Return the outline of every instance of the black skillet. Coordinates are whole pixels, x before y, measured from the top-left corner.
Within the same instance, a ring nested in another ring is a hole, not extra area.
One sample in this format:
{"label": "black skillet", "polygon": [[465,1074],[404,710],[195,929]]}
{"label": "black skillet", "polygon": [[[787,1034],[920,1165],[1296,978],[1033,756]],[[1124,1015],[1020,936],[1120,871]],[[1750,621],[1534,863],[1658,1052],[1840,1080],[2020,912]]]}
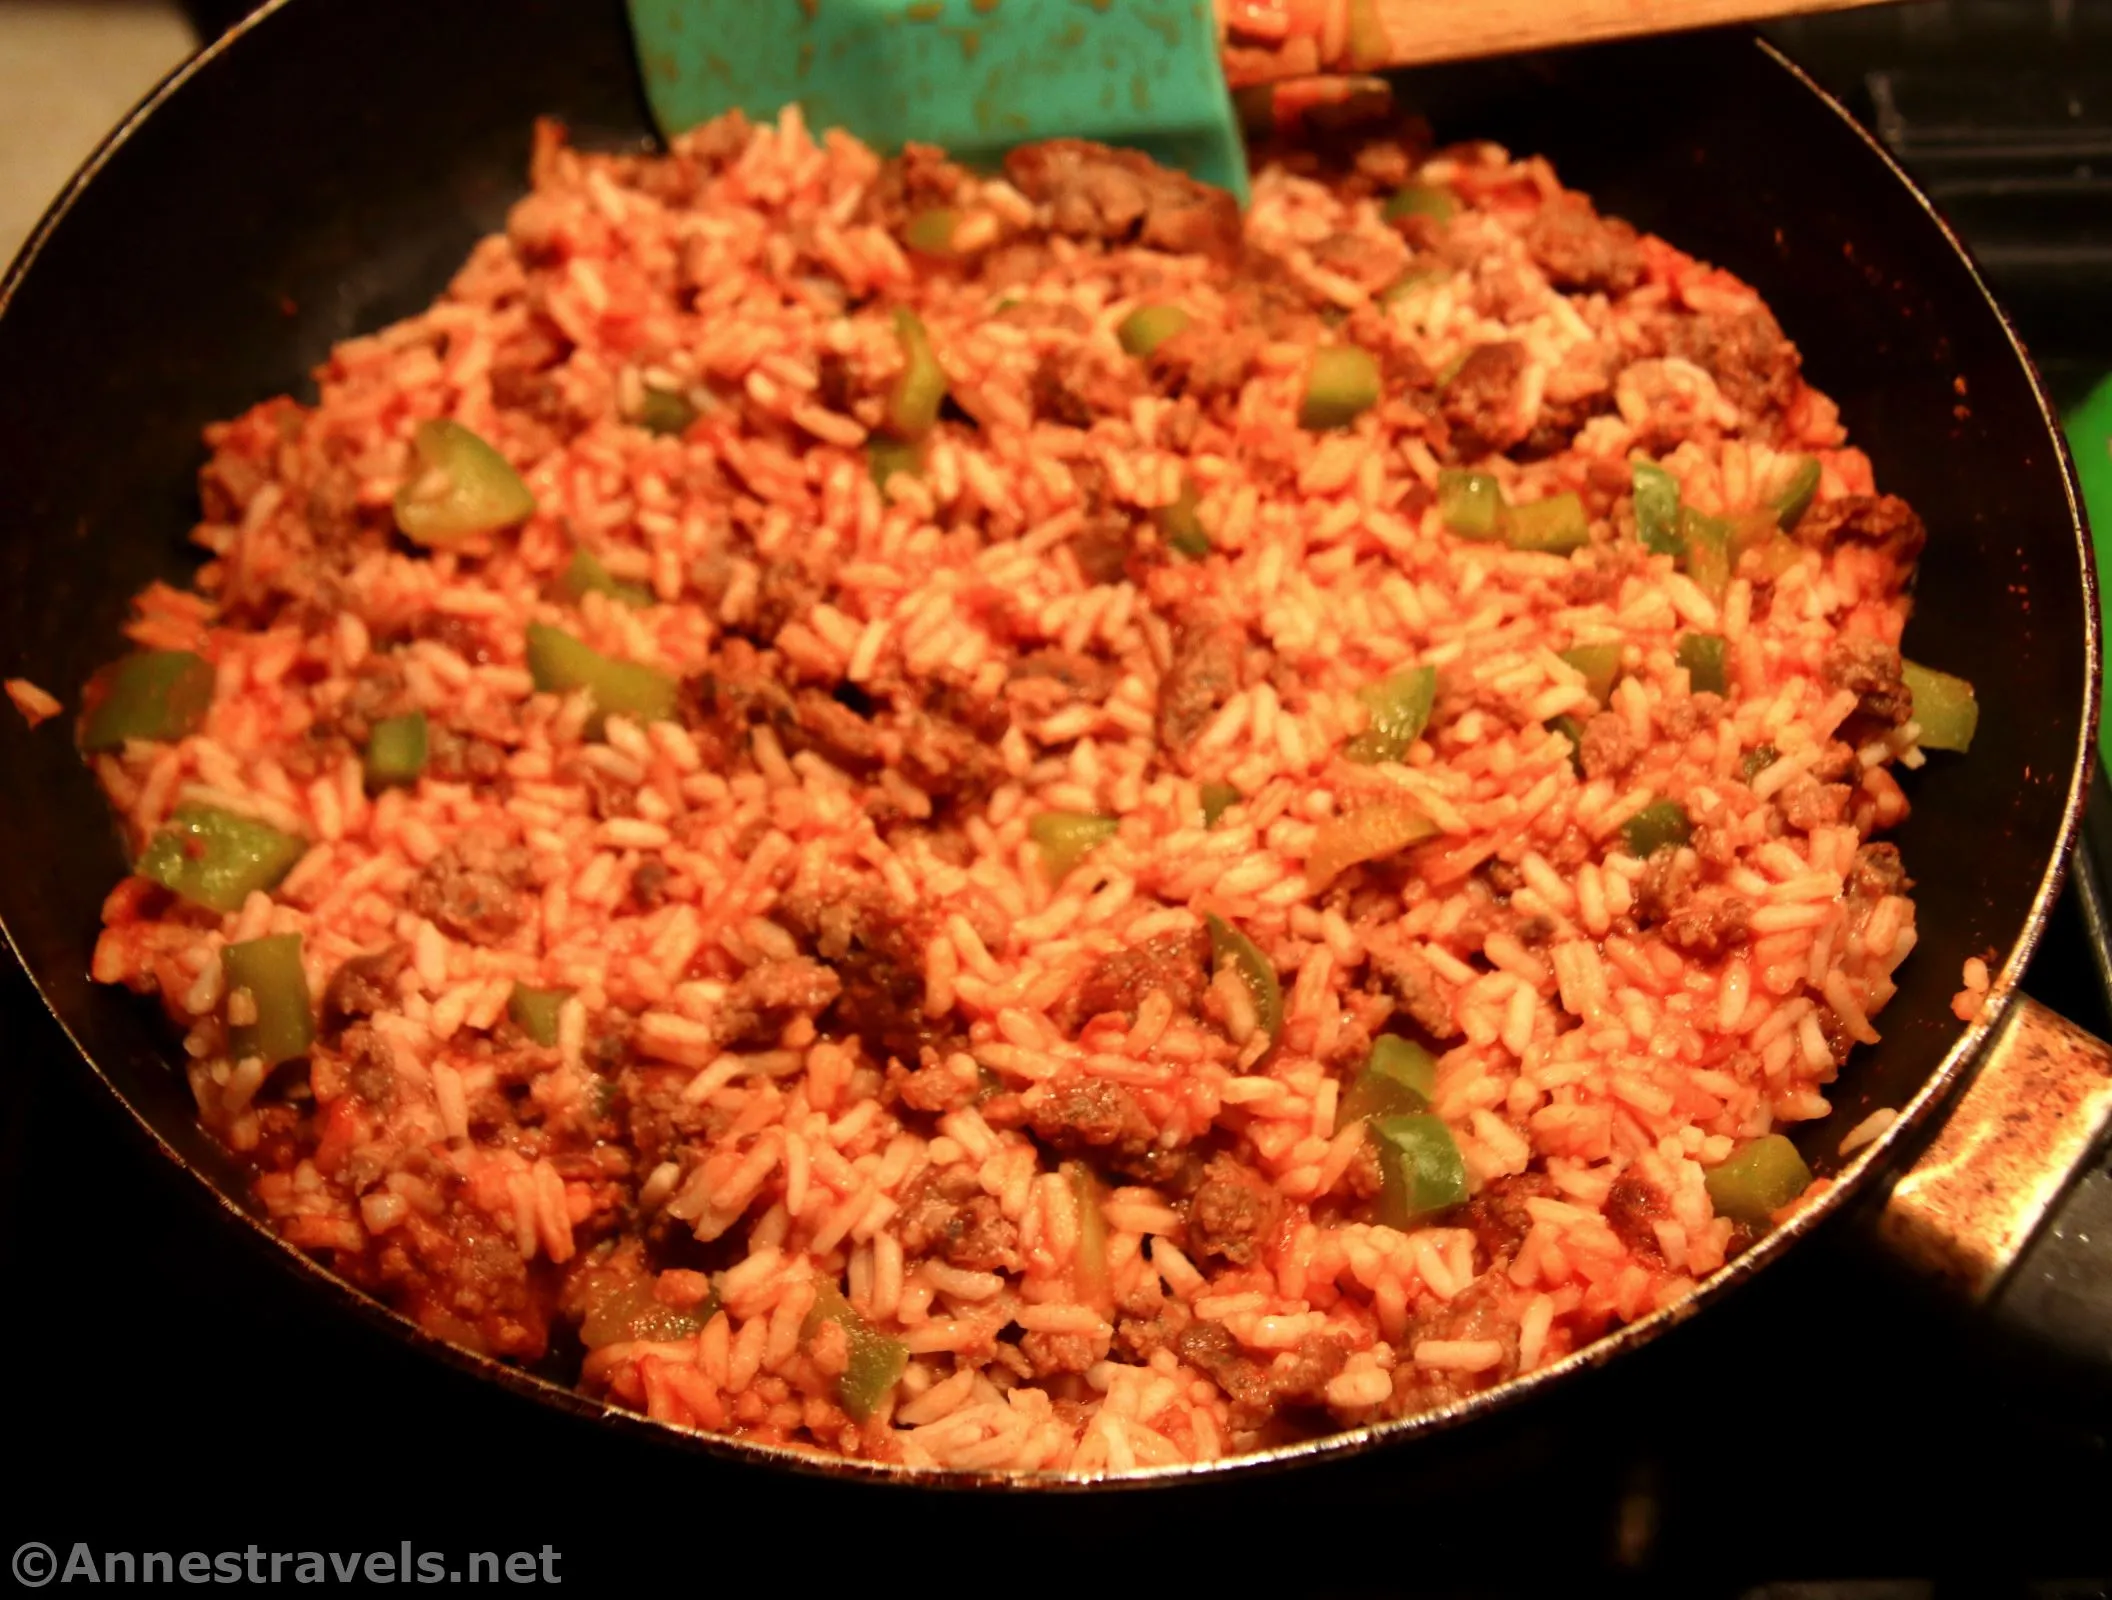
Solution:
{"label": "black skillet", "polygon": [[[1889,488],[1920,507],[1932,528],[1908,651],[1975,681],[1985,710],[1974,751],[1907,777],[1915,812],[1898,839],[1917,879],[1921,938],[1875,1049],[1858,1052],[1835,1089],[1835,1117],[1803,1134],[1807,1158],[1841,1183],[1679,1307],[1456,1408],[1250,1460],[1288,1461],[1417,1436],[1575,1376],[1716,1302],[1854,1198],[1878,1192],[1938,1124],[1960,1083],[1986,1066],[1950,1136],[1996,1127],[2020,1059],[2066,1061],[2070,1145],[2106,1068],[2087,1040],[2046,1056],[2061,1026],[2010,993],[2041,933],[2075,833],[2096,716],[2098,648],[2093,572],[2058,434],[2030,367],[1957,242],[1879,148],[1780,55],[1750,36],[1712,34],[1419,72],[1401,86],[1446,137],[1484,137],[1545,154],[1604,207],[1738,272],[1762,291]],[[554,114],[587,146],[640,147],[651,142],[620,0],[278,0],[177,73],[100,151],[38,229],[0,291],[0,669],[67,695],[115,652],[129,597],[153,577],[185,582],[201,427],[278,391],[309,392],[306,374],[336,341],[422,308],[523,188],[530,122]],[[215,1192],[230,1223],[269,1236],[249,1200],[245,1170],[198,1129],[168,1033],[150,1004],[86,978],[101,898],[126,869],[113,828],[60,720],[34,732],[0,714],[0,921],[73,1047],[162,1151]],[[1993,1237],[2019,1179],[1967,1206],[1924,1170],[1922,1203],[1892,1209],[1898,1234],[1985,1288],[2022,1240]],[[443,1347],[275,1242],[277,1256],[349,1310],[545,1405],[598,1416],[604,1408],[556,1383]],[[1997,1003],[1972,1027],[1949,1012],[1964,959],[1992,954]],[[1834,1153],[1840,1134],[1877,1106],[1903,1111],[1892,1132],[1844,1166]],[[2017,1159],[2050,1198],[2078,1152],[2040,1140]],[[701,1449],[813,1468],[814,1459],[699,1437]],[[611,1425],[661,1434],[654,1423],[612,1411]]]}

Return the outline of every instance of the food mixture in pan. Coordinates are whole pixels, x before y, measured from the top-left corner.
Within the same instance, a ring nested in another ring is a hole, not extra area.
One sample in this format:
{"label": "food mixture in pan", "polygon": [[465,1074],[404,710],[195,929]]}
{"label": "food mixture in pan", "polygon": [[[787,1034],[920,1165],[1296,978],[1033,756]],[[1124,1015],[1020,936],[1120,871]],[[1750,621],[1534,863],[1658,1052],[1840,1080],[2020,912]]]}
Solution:
{"label": "food mixture in pan", "polygon": [[280,397],[209,431],[197,589],[142,594],[127,657],[92,683],[80,732],[137,861],[108,899],[94,976],[157,994],[178,1026],[202,1118],[256,1167],[257,1194],[286,1239],[448,1341],[567,1377],[668,1424],[911,1466],[1119,1471],[1204,1459],[1437,1407],[1550,1363],[1688,1293],[1813,1189],[1785,1130],[1828,1114],[1827,1084],[1886,1003],[1916,938],[1892,767],[1970,740],[1970,688],[1899,656],[1922,521],[1884,493],[1753,289],[1565,192],[1543,160],[1380,137],[1268,163],[1251,210],[1137,156],[1070,142],[1024,148],[988,177],[918,148],[888,160],[785,118],[705,126],[664,157],[580,154],[543,129],[529,193],[430,311],[334,350],[312,405]]}

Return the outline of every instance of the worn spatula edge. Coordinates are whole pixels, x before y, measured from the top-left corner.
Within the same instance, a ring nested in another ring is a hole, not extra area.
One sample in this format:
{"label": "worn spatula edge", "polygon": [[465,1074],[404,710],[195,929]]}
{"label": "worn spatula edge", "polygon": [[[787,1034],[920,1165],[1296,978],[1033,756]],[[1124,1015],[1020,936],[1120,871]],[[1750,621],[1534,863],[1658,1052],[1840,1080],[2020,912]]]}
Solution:
{"label": "worn spatula edge", "polygon": [[1247,162],[1219,55],[1219,21],[1208,0],[802,0],[799,5],[751,0],[627,0],[644,84],[656,123],[671,137],[736,108],[760,122],[797,103],[811,129],[841,128],[887,154],[909,141],[937,145],[969,165],[994,168],[1012,146],[1066,135],[1132,148],[1233,192],[1244,204],[1248,196]]}
{"label": "worn spatula edge", "polygon": [[1225,6],[1224,74],[1233,87],[1325,73],[1361,72],[1565,46],[1604,40],[1854,8],[1887,0],[1574,0],[1337,0],[1320,6],[1279,0],[1272,6]]}

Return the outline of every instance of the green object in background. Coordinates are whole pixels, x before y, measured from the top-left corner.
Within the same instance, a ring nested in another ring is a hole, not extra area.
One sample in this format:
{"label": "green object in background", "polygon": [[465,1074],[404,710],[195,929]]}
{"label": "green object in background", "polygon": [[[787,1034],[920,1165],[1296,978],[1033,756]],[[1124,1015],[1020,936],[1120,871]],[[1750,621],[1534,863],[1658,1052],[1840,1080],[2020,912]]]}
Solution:
{"label": "green object in background", "polygon": [[[2112,377],[2105,378],[2066,418],[2064,423],[2091,530],[2100,579],[2101,620],[2112,626],[2112,605],[2103,588],[2106,573],[2112,569]],[[2112,706],[2101,706],[2099,737],[2100,760],[2112,744]]]}
{"label": "green object in background", "polygon": [[1077,137],[1136,149],[1248,200],[1247,169],[1238,121],[1220,65],[1216,17],[1209,0],[807,0],[628,0],[647,99],[663,132],[676,133],[734,109],[765,121],[796,101],[813,129],[840,127],[888,154],[910,141],[937,145],[971,166],[993,166],[1015,145],[1056,137]]}

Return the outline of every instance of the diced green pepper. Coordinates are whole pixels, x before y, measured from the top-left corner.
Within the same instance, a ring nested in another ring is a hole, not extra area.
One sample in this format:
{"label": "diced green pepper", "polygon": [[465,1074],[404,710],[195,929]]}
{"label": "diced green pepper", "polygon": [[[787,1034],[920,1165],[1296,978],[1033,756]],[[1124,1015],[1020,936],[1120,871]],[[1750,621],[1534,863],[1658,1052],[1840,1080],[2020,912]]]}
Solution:
{"label": "diced green pepper", "polygon": [[1725,1162],[1705,1173],[1705,1186],[1717,1213],[1754,1227],[1768,1227],[1774,1213],[1798,1198],[1812,1181],[1811,1171],[1789,1139],[1779,1134],[1769,1134],[1751,1141]]}
{"label": "diced green pepper", "polygon": [[596,1299],[580,1325],[580,1342],[589,1350],[627,1342],[653,1342],[670,1343],[695,1337],[719,1310],[718,1294],[713,1288],[699,1304],[685,1310],[666,1305],[657,1298],[652,1277],[641,1277]]}
{"label": "diced green pepper", "polygon": [[1782,485],[1771,498],[1769,504],[1778,527],[1784,531],[1793,529],[1810,506],[1820,481],[1821,469],[1816,457],[1800,457]]}
{"label": "diced green pepper", "polygon": [[1786,539],[1777,525],[1774,513],[1769,510],[1747,510],[1722,519],[1727,531],[1726,539],[1729,564],[1734,573],[1748,552],[1761,551],[1786,544],[1793,550],[1798,549],[1794,542]]}
{"label": "diced green pepper", "polygon": [[1912,697],[1913,719],[1920,728],[1919,745],[1925,749],[1967,752],[1977,729],[1978,710],[1974,687],[1965,679],[1902,660],[1902,678]]}
{"label": "diced green pepper", "polygon": [[497,530],[524,521],[535,509],[534,497],[506,458],[471,430],[449,419],[433,419],[419,424],[413,436],[414,469],[394,498],[396,525],[412,541],[431,547],[447,547],[477,533]]}
{"label": "diced green pepper", "polygon": [[1426,1113],[1380,1116],[1368,1124],[1380,1160],[1382,1188],[1374,1213],[1381,1224],[1405,1231],[1463,1202],[1468,1198],[1464,1161],[1453,1137],[1442,1118]]}
{"label": "diced green pepper", "polygon": [[1242,798],[1239,791],[1233,785],[1220,781],[1210,781],[1201,785],[1199,792],[1205,827],[1214,827],[1228,809],[1239,803]]}
{"label": "diced green pepper", "polygon": [[864,1422],[875,1414],[906,1368],[909,1353],[904,1342],[881,1334],[851,1306],[832,1282],[819,1285],[816,1300],[803,1325],[801,1337],[810,1341],[823,1323],[836,1323],[849,1338],[849,1362],[834,1384],[836,1401],[854,1421]]}
{"label": "diced green pepper", "polygon": [[1684,846],[1691,837],[1691,823],[1685,808],[1675,800],[1658,800],[1644,807],[1622,824],[1622,835],[1628,853],[1638,858],[1646,859],[1662,848]]}
{"label": "diced green pepper", "polygon": [[540,1046],[554,1047],[558,1044],[560,1013],[572,990],[558,988],[537,988],[516,982],[508,998],[507,1010],[509,1018],[524,1035]]}
{"label": "diced green pepper", "polygon": [[1602,643],[1578,646],[1560,653],[1560,658],[1584,676],[1586,689],[1602,707],[1609,703],[1611,692],[1621,670],[1623,650],[1619,644]]}
{"label": "diced green pepper", "polygon": [[1707,692],[1722,695],[1727,691],[1727,641],[1720,635],[1684,633],[1677,640],[1675,653],[1678,663],[1688,671],[1690,687],[1693,693]]}
{"label": "diced green pepper", "polygon": [[203,658],[190,651],[156,650],[137,652],[99,670],[90,682],[87,697],[90,708],[79,736],[80,749],[92,751],[115,748],[130,739],[174,741],[197,729],[211,704],[216,680],[215,668]]}
{"label": "diced green pepper", "polygon": [[375,788],[415,783],[422,773],[428,757],[428,730],[426,716],[421,710],[378,720],[371,727],[364,754],[364,769],[367,783]]}
{"label": "diced green pepper", "polygon": [[1449,222],[1458,212],[1457,198],[1450,190],[1438,185],[1412,181],[1396,190],[1383,205],[1381,216],[1385,222],[1396,222],[1412,217],[1424,217],[1440,224]]}
{"label": "diced green pepper", "polygon": [[1561,715],[1550,720],[1546,725],[1552,731],[1560,734],[1569,744],[1572,769],[1581,776],[1581,757],[1582,725],[1571,715]]}
{"label": "diced green pepper", "polygon": [[1504,500],[1497,478],[1490,474],[1453,469],[1442,469],[1438,480],[1438,506],[1440,517],[1448,529],[1459,536],[1473,540],[1490,540],[1501,536]]}
{"label": "diced green pepper", "polygon": [[1220,971],[1229,963],[1250,995],[1259,1024],[1272,1043],[1280,1037],[1283,1024],[1283,1009],[1280,982],[1272,964],[1251,939],[1217,915],[1211,913],[1206,920],[1212,948],[1213,973]]}
{"label": "diced green pepper", "polygon": [[1173,503],[1153,509],[1153,520],[1161,535],[1175,552],[1192,559],[1200,559],[1210,554],[1213,545],[1200,519],[1198,495],[1193,480],[1183,476],[1179,496]]}
{"label": "diced green pepper", "polygon": [[1028,833],[1039,847],[1044,871],[1052,884],[1061,882],[1088,853],[1116,835],[1120,826],[1117,818],[1065,811],[1045,811],[1029,819]]}
{"label": "diced green pepper", "polygon": [[[1766,538],[1739,546],[1734,543],[1734,570],[1747,571],[1754,580],[1773,583],[1802,561],[1805,555],[1804,548],[1779,532],[1771,531]],[[1754,555],[1749,565],[1742,560],[1749,552]]]}
{"label": "diced green pepper", "polygon": [[1574,492],[1565,492],[1541,500],[1509,507],[1502,518],[1502,529],[1505,540],[1514,550],[1546,553],[1566,553],[1589,543],[1589,522],[1580,496]]}
{"label": "diced green pepper", "polygon": [[302,959],[302,940],[298,934],[281,934],[230,944],[222,951],[222,968],[231,1010],[238,992],[246,993],[254,1014],[251,1022],[229,1022],[229,1048],[235,1060],[259,1058],[269,1067],[305,1054],[315,1037],[315,1022]]}
{"label": "diced green pepper", "polygon": [[1377,360],[1366,350],[1349,344],[1316,348],[1308,372],[1298,418],[1300,426],[1310,431],[1324,431],[1347,426],[1377,402],[1382,391]]}
{"label": "diced green pepper", "polygon": [[1170,304],[1148,304],[1135,309],[1124,318],[1117,328],[1117,339],[1124,351],[1135,358],[1148,359],[1161,344],[1189,327],[1193,318],[1183,307]]}
{"label": "diced green pepper", "polygon": [[912,249],[929,256],[944,258],[953,255],[953,242],[959,218],[956,212],[948,208],[929,208],[910,217],[904,228],[903,239]]}
{"label": "diced green pepper", "polygon": [[616,579],[596,556],[583,549],[576,551],[553,588],[556,598],[575,605],[586,593],[597,592],[635,609],[652,605],[654,596],[643,584]]}
{"label": "diced green pepper", "polygon": [[1663,468],[1647,462],[1636,462],[1631,468],[1631,482],[1639,541],[1653,553],[1679,555],[1685,548],[1681,532],[1681,493],[1678,480]]}
{"label": "diced green pepper", "polygon": [[896,438],[911,442],[922,441],[935,426],[947,388],[947,378],[934,353],[926,330],[919,317],[906,309],[897,309],[893,319],[904,365],[885,401],[887,425]]}
{"label": "diced green pepper", "polygon": [[238,911],[252,891],[267,891],[276,886],[306,851],[306,842],[260,822],[214,807],[187,805],[178,807],[167,824],[148,845],[135,869],[138,874],[160,884],[195,904],[223,914]]}
{"label": "diced green pepper", "polygon": [[1425,729],[1434,704],[1436,669],[1427,666],[1404,669],[1357,691],[1370,714],[1369,726],[1345,745],[1343,753],[1346,759],[1368,764],[1399,760]]}
{"label": "diced green pepper", "polygon": [[585,689],[591,694],[595,709],[587,728],[597,734],[606,715],[615,713],[642,723],[670,718],[674,713],[678,686],[671,676],[647,666],[602,655],[568,633],[541,623],[531,623],[527,630],[527,661],[536,690],[563,694]]}
{"label": "diced green pepper", "polygon": [[1418,806],[1404,797],[1377,799],[1324,821],[1315,830],[1305,865],[1308,883],[1316,892],[1327,887],[1343,871],[1357,864],[1388,859],[1439,832],[1436,823]]}
{"label": "diced green pepper", "polygon": [[921,445],[876,435],[868,440],[866,448],[870,475],[875,486],[884,491],[895,473],[903,473],[921,479],[924,465],[924,450]]}
{"label": "diced green pepper", "polygon": [[1740,763],[1741,777],[1749,784],[1760,773],[1780,759],[1780,752],[1772,744],[1763,744],[1746,753]]}
{"label": "diced green pepper", "polygon": [[683,394],[649,386],[644,389],[637,420],[640,427],[658,436],[678,436],[685,432],[697,418],[697,408]]}
{"label": "diced green pepper", "polygon": [[1353,1122],[1379,1117],[1415,1114],[1427,1111],[1434,1094],[1435,1061],[1423,1047],[1397,1035],[1383,1035],[1374,1041],[1368,1062],[1340,1099],[1334,1128],[1337,1133]]}
{"label": "diced green pepper", "polygon": [[1681,530],[1684,547],[1679,564],[1696,585],[1713,599],[1720,601],[1727,587],[1731,571],[1730,542],[1733,524],[1725,520],[1700,513],[1690,507],[1682,507]]}
{"label": "diced green pepper", "polygon": [[1079,1301],[1105,1314],[1112,1310],[1114,1302],[1107,1248],[1107,1229],[1099,1186],[1090,1170],[1083,1163],[1071,1162],[1062,1166],[1077,1207],[1079,1229],[1074,1262],[1073,1287]]}
{"label": "diced green pepper", "polygon": [[1443,280],[1448,274],[1441,268],[1425,264],[1413,267],[1377,295],[1377,301],[1383,307],[1390,307],[1417,290]]}

